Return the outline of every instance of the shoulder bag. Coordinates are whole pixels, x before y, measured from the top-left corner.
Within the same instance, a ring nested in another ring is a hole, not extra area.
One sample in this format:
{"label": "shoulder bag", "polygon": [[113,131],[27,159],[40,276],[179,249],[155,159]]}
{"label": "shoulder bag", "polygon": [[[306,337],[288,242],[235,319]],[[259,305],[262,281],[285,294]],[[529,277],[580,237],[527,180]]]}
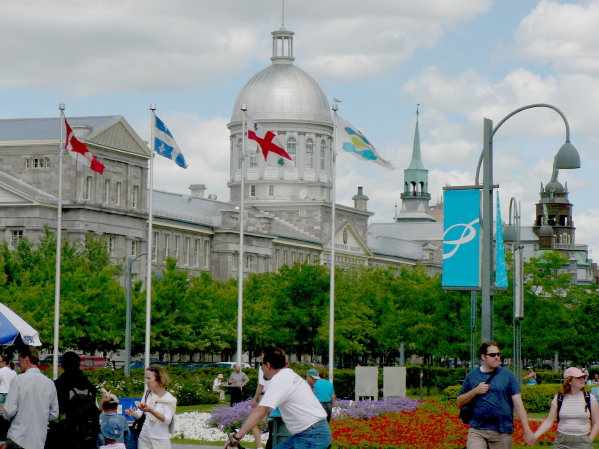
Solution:
{"label": "shoulder bag", "polygon": [[[459,413],[459,417],[461,421],[465,424],[469,424],[472,419],[473,415],[474,407],[480,395],[478,395],[466,404],[460,408]],[[496,374],[499,369],[498,367],[491,373],[489,377],[485,382],[486,384],[490,384],[491,381]]]}
{"label": "shoulder bag", "polygon": [[[135,420],[131,426],[131,431],[135,436],[136,440],[139,436],[143,427],[145,420],[146,416],[144,411],[141,417],[140,417],[136,419]],[[149,395],[150,390],[148,390],[144,396],[144,398],[143,402],[146,402]]]}

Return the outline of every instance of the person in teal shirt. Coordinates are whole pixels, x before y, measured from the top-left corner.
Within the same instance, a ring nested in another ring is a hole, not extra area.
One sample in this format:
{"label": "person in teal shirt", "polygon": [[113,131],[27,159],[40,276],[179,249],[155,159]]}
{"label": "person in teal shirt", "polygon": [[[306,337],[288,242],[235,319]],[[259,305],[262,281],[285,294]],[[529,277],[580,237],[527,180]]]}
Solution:
{"label": "person in teal shirt", "polygon": [[307,381],[312,387],[317,398],[327,413],[327,421],[330,421],[332,413],[332,408],[336,397],[333,385],[330,381],[321,377],[319,372],[315,367],[307,371]]}

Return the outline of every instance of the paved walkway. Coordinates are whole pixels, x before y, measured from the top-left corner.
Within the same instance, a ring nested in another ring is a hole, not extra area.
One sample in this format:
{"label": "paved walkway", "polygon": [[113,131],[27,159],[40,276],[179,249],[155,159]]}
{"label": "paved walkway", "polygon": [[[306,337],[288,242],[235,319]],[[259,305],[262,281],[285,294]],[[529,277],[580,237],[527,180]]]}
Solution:
{"label": "paved walkway", "polygon": [[223,449],[224,443],[220,446],[209,445],[189,444],[182,444],[172,443],[172,449]]}

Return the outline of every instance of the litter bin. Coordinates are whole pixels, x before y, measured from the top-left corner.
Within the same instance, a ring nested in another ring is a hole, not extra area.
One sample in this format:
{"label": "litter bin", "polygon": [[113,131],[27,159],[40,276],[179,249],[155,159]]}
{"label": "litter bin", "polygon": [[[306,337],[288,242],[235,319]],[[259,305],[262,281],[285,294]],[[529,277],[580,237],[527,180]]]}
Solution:
{"label": "litter bin", "polygon": [[272,419],[271,425],[272,433],[272,448],[279,444],[291,435],[290,434],[283,421],[280,416],[270,418]]}
{"label": "litter bin", "polygon": [[141,397],[126,397],[122,398],[119,398],[119,404],[117,409],[117,413],[125,416],[128,421],[134,421],[135,419],[134,417],[126,415],[125,411],[130,408],[135,408],[138,406],[134,403],[137,401],[138,403],[142,401]]}

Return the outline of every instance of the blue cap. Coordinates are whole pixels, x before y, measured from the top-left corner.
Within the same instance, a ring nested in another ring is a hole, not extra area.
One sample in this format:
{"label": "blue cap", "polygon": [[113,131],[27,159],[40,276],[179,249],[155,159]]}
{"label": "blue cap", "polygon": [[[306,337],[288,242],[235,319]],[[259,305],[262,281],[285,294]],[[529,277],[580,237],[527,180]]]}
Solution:
{"label": "blue cap", "polygon": [[101,424],[101,431],[104,437],[115,440],[119,440],[123,436],[124,430],[122,422],[114,417],[111,417],[106,421]]}

